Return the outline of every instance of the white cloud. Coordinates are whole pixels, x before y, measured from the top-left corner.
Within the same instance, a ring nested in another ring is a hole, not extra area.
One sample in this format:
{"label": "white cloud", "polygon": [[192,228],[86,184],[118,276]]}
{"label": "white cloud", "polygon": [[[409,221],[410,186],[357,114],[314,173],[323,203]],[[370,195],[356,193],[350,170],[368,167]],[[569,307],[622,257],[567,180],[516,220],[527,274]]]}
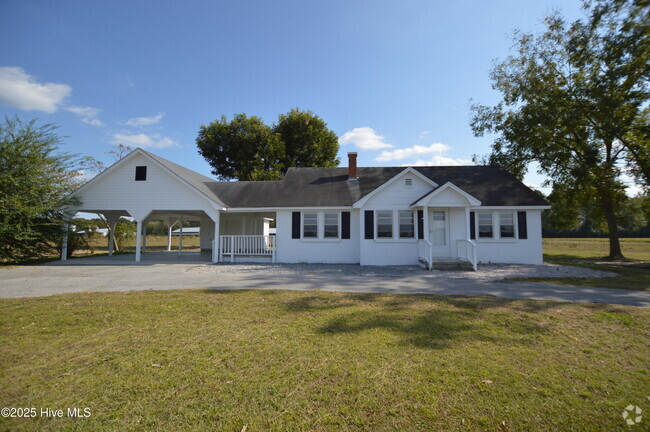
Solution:
{"label": "white cloud", "polygon": [[425,130],[420,133],[418,137],[419,139],[423,139],[424,138],[430,134],[431,134],[431,131],[427,130]]}
{"label": "white cloud", "polygon": [[427,160],[419,159],[411,164],[404,164],[401,166],[449,166],[468,165],[472,165],[472,161],[470,159],[454,158],[450,158],[445,156],[439,155],[434,155],[431,159]]}
{"label": "white cloud", "polygon": [[115,133],[112,138],[111,143],[116,145],[121,144],[133,147],[154,148],[165,148],[175,146],[178,144],[170,138],[161,136],[157,134],[151,135],[142,133],[140,134],[125,134]]}
{"label": "white cloud", "polygon": [[56,112],[64,100],[70,96],[72,90],[69,85],[57,83],[40,83],[36,81],[36,78],[28,74],[21,67],[0,67],[0,103],[16,108],[29,111],[32,110],[50,113]]}
{"label": "white cloud", "polygon": [[339,143],[343,145],[350,144],[354,145],[361,150],[378,150],[384,148],[393,148],[391,144],[384,142],[384,137],[379,135],[370,127],[359,127],[349,131],[339,138]]}
{"label": "white cloud", "polygon": [[441,154],[451,149],[448,145],[441,143],[434,143],[427,146],[419,145],[415,145],[411,147],[382,152],[375,160],[380,162],[384,162],[407,159],[408,158],[419,155],[432,154]]}
{"label": "white cloud", "polygon": [[137,117],[127,120],[126,125],[133,127],[138,127],[147,126],[159,123],[165,114],[164,112],[161,112],[156,115],[149,117]]}
{"label": "white cloud", "polygon": [[75,114],[80,117],[82,122],[95,126],[103,126],[103,122],[98,119],[98,117],[100,110],[96,108],[88,107],[71,106],[67,106],[62,109],[70,112]]}

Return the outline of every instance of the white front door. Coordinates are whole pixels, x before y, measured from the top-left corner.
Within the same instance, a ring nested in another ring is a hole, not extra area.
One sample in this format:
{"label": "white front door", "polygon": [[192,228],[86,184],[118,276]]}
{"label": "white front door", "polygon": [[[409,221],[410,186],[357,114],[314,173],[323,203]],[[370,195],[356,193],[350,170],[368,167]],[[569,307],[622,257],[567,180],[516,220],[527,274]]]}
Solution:
{"label": "white front door", "polygon": [[449,224],[449,214],[447,210],[439,209],[429,209],[430,219],[430,241],[433,247],[433,255],[440,257],[450,257]]}

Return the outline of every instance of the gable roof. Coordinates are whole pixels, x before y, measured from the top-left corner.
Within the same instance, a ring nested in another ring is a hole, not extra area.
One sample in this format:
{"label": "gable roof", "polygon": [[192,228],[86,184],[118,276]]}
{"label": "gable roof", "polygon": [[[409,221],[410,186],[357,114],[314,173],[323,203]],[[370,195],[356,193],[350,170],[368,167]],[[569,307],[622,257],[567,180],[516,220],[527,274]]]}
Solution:
{"label": "gable roof", "polygon": [[428,201],[432,198],[441,193],[447,189],[451,189],[463,197],[473,206],[481,206],[481,201],[477,199],[452,183],[448,182],[441,186],[436,187],[419,198],[411,204],[411,207],[420,206],[425,206]]}
{"label": "gable roof", "polygon": [[[292,207],[296,208],[333,206],[340,207],[349,207],[407,169],[407,167],[357,167],[358,180],[347,180],[348,168],[290,168],[282,181],[228,182],[212,182],[208,187],[228,207],[251,208]],[[481,206],[549,206],[544,199],[505,170],[490,166],[431,166],[433,167],[410,167],[439,185],[450,182],[481,202]]]}
{"label": "gable roof", "polygon": [[348,167],[321,168],[311,167],[294,167],[289,169],[281,181],[234,181],[220,182],[142,149],[138,148],[81,187],[77,192],[94,182],[135,154],[142,154],[163,167],[179,179],[218,205],[230,208],[296,208],[319,207],[351,207],[401,174],[411,172],[430,181],[432,188],[423,197],[432,193],[442,185],[450,183],[481,202],[481,206],[549,206],[546,201],[508,172],[500,168],[488,166],[442,166],[420,167],[357,167],[357,179],[348,180]]}

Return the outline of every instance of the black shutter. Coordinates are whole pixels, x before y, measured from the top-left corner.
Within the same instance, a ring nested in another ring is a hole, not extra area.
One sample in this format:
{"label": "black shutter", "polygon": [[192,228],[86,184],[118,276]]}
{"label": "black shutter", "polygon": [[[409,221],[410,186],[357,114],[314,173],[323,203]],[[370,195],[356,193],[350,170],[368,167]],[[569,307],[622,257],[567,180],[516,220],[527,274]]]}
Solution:
{"label": "black shutter", "polygon": [[527,239],[527,220],[526,211],[518,211],[517,213],[518,227],[518,233],[519,239]]}
{"label": "black shutter", "polygon": [[364,215],[365,235],[365,239],[373,239],[374,237],[374,212],[372,211],[365,211]]}
{"label": "black shutter", "polygon": [[423,210],[418,210],[417,213],[418,233],[418,239],[424,239],[424,225]]}
{"label": "black shutter", "polygon": [[292,239],[300,239],[300,231],[301,213],[299,212],[292,212]]}
{"label": "black shutter", "polygon": [[475,212],[470,212],[470,239],[476,239],[475,224]]}
{"label": "black shutter", "polygon": [[342,220],[342,224],[341,231],[342,239],[350,239],[350,212],[342,212],[341,216]]}

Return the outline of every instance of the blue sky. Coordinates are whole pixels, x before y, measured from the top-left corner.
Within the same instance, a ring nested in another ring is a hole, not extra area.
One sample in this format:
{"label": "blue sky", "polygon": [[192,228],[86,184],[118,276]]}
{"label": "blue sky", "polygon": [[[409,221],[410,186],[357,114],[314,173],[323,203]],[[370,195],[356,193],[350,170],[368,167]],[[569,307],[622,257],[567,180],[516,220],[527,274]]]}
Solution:
{"label": "blue sky", "polygon": [[[269,124],[294,107],[309,109],[320,115],[341,138],[341,165],[347,165],[347,151],[358,151],[360,166],[470,163],[471,155],[489,153],[490,137],[474,138],[468,123],[470,99],[490,105],[499,101],[499,94],[491,89],[488,75],[493,59],[506,57],[511,43],[509,35],[516,28],[528,31],[541,30],[543,15],[557,8],[571,20],[582,15],[579,0],[401,1],[112,1],[108,2],[3,0],[0,4],[0,115],[57,124],[66,139],[65,150],[110,161],[106,153],[117,142],[142,147],[209,176],[211,168],[196,151],[195,140],[199,126],[222,116],[241,112],[262,117]],[[525,182],[538,186],[543,179],[532,173]]]}

